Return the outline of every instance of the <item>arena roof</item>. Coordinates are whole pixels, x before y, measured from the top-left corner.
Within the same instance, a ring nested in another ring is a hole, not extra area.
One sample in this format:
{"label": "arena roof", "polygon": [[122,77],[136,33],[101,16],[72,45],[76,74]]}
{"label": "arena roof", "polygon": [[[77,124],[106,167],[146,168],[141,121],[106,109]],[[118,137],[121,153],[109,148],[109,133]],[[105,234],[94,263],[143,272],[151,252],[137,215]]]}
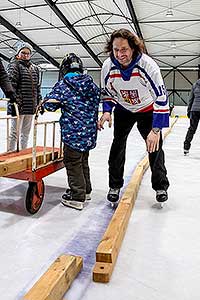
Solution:
{"label": "arena roof", "polygon": [[14,55],[19,40],[23,40],[30,43],[34,49],[32,60],[39,64],[51,64],[58,67],[63,56],[68,52],[74,52],[80,55],[83,60],[85,68],[100,68],[106,57],[104,50],[106,40],[113,30],[121,28],[126,28],[135,32],[144,40],[148,54],[156,60],[162,69],[183,68],[197,68],[200,62],[200,38],[199,34],[200,30],[200,0],[194,0],[89,0],[19,0],[15,1],[11,0],[0,0],[0,57],[7,61]]}

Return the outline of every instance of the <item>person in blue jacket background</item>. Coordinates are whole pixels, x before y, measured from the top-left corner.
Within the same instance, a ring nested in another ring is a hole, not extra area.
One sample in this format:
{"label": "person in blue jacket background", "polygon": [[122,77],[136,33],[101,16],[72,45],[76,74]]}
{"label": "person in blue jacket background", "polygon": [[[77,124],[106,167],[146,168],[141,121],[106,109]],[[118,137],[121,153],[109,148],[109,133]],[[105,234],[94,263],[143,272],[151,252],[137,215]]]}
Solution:
{"label": "person in blue jacket background", "polygon": [[92,189],[91,185],[89,165],[88,164],[89,150],[93,149],[96,145],[97,133],[98,109],[100,100],[100,90],[93,80],[91,76],[87,74],[83,74],[83,64],[80,58],[75,53],[70,53],[64,57],[60,67],[61,80],[57,82],[50,93],[45,98],[45,100],[53,99],[58,101],[48,101],[44,103],[44,108],[49,111],[54,111],[60,108],[61,112],[60,122],[62,139],[64,146],[64,156],[63,160],[66,168],[69,187],[66,192],[62,197],[62,204],[79,210],[83,209],[85,200],[90,200],[90,194]]}

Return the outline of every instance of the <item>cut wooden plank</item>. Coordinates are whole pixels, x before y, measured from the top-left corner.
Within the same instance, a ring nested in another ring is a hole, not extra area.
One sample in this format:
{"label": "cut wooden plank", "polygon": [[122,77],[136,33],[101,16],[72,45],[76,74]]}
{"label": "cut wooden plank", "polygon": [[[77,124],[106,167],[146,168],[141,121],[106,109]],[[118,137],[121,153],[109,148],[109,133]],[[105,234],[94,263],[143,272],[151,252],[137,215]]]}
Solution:
{"label": "cut wooden plank", "polygon": [[[100,282],[104,283],[109,282],[111,276],[115,265],[121,244],[123,240],[128,223],[132,210],[134,206],[140,184],[144,173],[149,165],[148,156],[144,156],[146,157],[140,162],[136,168],[128,185],[123,195],[107,229],[97,249],[96,254],[96,263],[93,270],[93,281]],[[173,127],[177,120],[177,117],[169,129],[164,132],[164,138],[170,133]]]}
{"label": "cut wooden plank", "polygon": [[[96,262],[95,266],[93,270],[93,280],[100,282],[108,282],[110,279],[119,251],[121,244],[123,240],[128,223],[131,214],[137,195],[140,183],[142,179],[143,174],[148,167],[149,164],[147,155],[137,166],[127,187],[112,218],[110,223],[97,249],[96,254]],[[103,266],[98,263],[105,263]]]}
{"label": "cut wooden plank", "polygon": [[176,116],[174,121],[173,121],[171,125],[164,133],[164,138],[168,137],[167,136],[171,131],[173,127],[177,121],[178,120],[178,116]]}
{"label": "cut wooden plank", "polygon": [[56,259],[56,260],[39,280],[35,284],[30,290],[23,298],[25,300],[61,300],[63,296],[69,288],[72,282],[80,271],[82,267],[83,263],[83,259],[81,257],[77,256],[66,255],[62,255]]}
{"label": "cut wooden plank", "polygon": [[97,261],[93,270],[93,281],[98,282],[104,283],[108,283],[110,280],[111,275],[114,267],[114,264],[110,263],[98,262]]}
{"label": "cut wooden plank", "polygon": [[[6,176],[9,175],[32,168],[32,148],[28,148],[30,149],[23,150],[15,153],[9,153],[2,155],[0,155],[0,177]],[[36,158],[37,166],[43,165],[44,161],[44,157],[42,149],[42,147],[38,147],[37,149]],[[52,160],[52,149],[50,148],[46,148],[46,162],[48,162]],[[56,148],[54,151],[54,159],[58,158],[58,154],[59,152]]]}
{"label": "cut wooden plank", "polygon": [[129,203],[132,205],[132,209],[133,208],[137,195],[142,178],[144,173],[149,166],[149,163],[148,156],[145,156],[139,163],[134,171],[130,181],[126,189],[124,195],[123,193],[121,200],[119,201],[125,203]]}
{"label": "cut wooden plank", "polygon": [[125,231],[127,223],[127,219],[129,218],[130,204],[124,204],[122,203],[119,208],[113,216],[113,217],[96,251],[96,261],[98,262],[115,263],[119,250],[120,245],[123,238],[123,234]]}

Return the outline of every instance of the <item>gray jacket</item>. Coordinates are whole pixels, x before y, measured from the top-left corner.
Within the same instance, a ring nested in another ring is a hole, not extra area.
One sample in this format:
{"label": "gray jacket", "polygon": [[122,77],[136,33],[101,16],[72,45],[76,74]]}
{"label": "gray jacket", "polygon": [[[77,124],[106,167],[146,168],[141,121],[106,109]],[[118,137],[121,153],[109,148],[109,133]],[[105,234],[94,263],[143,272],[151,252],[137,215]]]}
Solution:
{"label": "gray jacket", "polygon": [[191,111],[200,111],[200,79],[199,79],[193,84],[189,100],[187,112],[189,113]]}

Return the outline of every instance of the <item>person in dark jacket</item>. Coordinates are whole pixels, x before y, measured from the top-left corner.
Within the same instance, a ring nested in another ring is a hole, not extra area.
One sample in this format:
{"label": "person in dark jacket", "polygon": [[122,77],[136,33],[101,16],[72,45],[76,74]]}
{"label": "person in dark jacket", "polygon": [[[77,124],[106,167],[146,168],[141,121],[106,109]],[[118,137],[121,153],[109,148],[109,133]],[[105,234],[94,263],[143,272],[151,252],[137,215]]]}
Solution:
{"label": "person in dark jacket", "polygon": [[[23,149],[27,148],[28,140],[31,128],[33,116],[36,110],[36,108],[42,98],[40,91],[40,81],[39,70],[37,66],[32,63],[30,59],[31,57],[32,47],[27,43],[20,43],[18,47],[16,56],[10,63],[8,66],[8,73],[14,90],[16,94],[16,103],[18,104],[19,114],[19,128],[20,148]],[[16,127],[17,123],[17,119],[12,119],[11,128],[9,138],[9,150],[12,151],[16,150],[17,132]],[[8,107],[8,114],[12,114],[11,108],[9,104]]]}
{"label": "person in dark jacket", "polygon": [[191,142],[197,129],[199,123],[200,117],[200,79],[198,79],[193,85],[191,91],[188,106],[187,111],[187,115],[190,120],[190,125],[187,132],[184,143],[184,154],[187,155],[191,146]]}
{"label": "person in dark jacket", "polygon": [[57,82],[50,93],[45,98],[45,100],[54,100],[45,103],[44,106],[47,111],[54,111],[61,108],[61,114],[60,121],[62,140],[64,144],[64,163],[66,168],[68,179],[69,188],[62,197],[62,204],[66,206],[81,210],[83,209],[85,200],[90,200],[91,186],[89,165],[88,164],[89,150],[93,149],[96,146],[97,132],[98,108],[100,100],[100,90],[93,81],[92,77],[83,73],[83,65],[81,59],[73,53],[69,53],[62,61],[60,69],[63,79]]}
{"label": "person in dark jacket", "polygon": [[[6,97],[10,99],[10,103],[14,104],[13,103],[17,100],[16,99],[15,95],[14,90],[10,81],[7,73],[1,60],[0,58],[0,86],[6,96]],[[12,110],[12,107],[11,108]]]}

